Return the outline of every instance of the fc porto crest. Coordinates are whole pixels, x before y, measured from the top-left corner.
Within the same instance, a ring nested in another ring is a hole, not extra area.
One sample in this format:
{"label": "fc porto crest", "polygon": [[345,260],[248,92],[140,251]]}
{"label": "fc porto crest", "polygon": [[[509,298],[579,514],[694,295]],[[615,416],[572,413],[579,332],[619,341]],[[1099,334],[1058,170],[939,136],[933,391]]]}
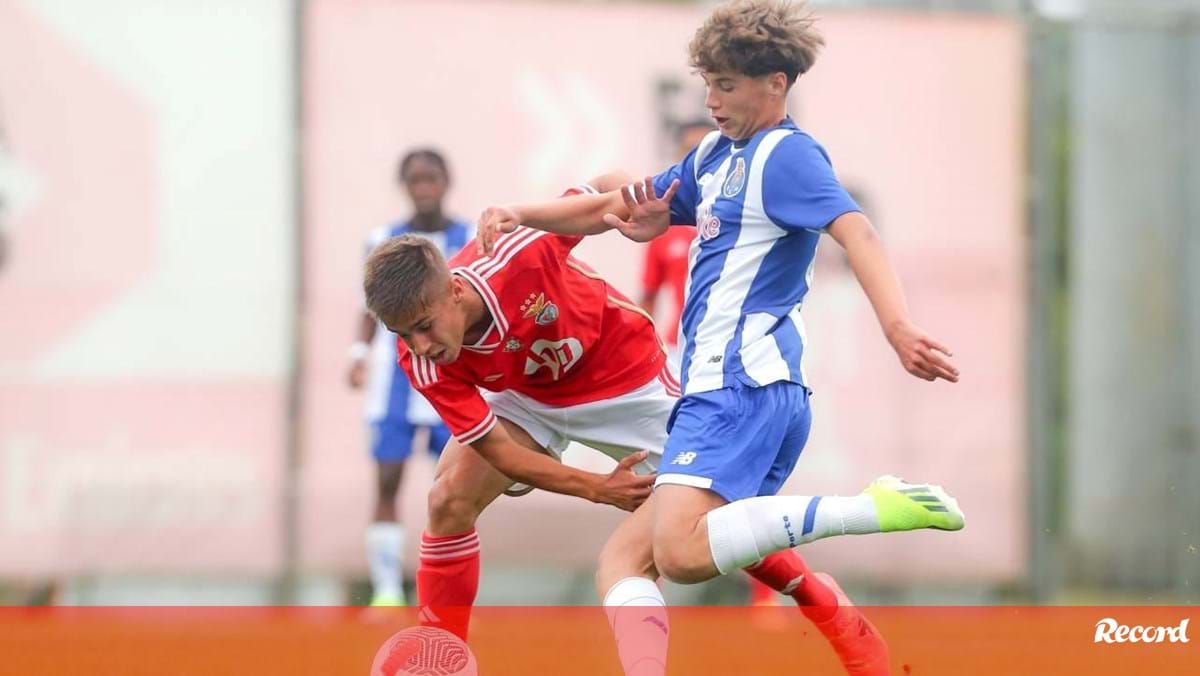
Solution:
{"label": "fc porto crest", "polygon": [[743,157],[738,157],[735,162],[733,169],[728,176],[722,187],[722,193],[724,197],[729,198],[736,197],[742,190],[745,184],[746,172],[745,161]]}
{"label": "fc porto crest", "polygon": [[555,321],[559,316],[559,309],[553,302],[546,299],[544,293],[531,293],[521,307],[523,318],[528,319],[532,318],[538,325],[545,326]]}

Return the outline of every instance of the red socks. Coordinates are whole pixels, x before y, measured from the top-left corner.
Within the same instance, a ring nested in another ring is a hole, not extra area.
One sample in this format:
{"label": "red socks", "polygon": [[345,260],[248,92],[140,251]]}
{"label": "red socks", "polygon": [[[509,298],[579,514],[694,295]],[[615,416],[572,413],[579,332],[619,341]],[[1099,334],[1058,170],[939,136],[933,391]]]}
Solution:
{"label": "red socks", "polygon": [[479,584],[479,541],[476,531],[473,529],[465,533],[448,536],[432,536],[423,532],[420,549],[420,560],[416,575],[418,602],[420,606],[420,621],[422,626],[432,626],[447,630],[466,640],[468,633],[471,609],[475,600]]}
{"label": "red socks", "polygon": [[794,550],[788,549],[770,555],[757,564],[746,568],[746,572],[754,578],[775,590],[792,596],[808,619],[815,622],[826,620],[834,615],[838,604],[836,595],[832,590],[817,579],[804,561]]}

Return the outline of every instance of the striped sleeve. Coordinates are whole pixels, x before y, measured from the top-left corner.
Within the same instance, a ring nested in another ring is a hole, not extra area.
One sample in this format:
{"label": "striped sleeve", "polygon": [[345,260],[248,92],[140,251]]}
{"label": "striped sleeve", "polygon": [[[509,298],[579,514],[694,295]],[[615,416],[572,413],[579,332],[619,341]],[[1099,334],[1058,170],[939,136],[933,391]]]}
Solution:
{"label": "striped sleeve", "polygon": [[398,348],[400,352],[400,363],[413,385],[430,403],[461,444],[470,444],[479,440],[494,428],[497,422],[495,415],[475,385],[441,369],[432,361],[412,354],[400,340]]}

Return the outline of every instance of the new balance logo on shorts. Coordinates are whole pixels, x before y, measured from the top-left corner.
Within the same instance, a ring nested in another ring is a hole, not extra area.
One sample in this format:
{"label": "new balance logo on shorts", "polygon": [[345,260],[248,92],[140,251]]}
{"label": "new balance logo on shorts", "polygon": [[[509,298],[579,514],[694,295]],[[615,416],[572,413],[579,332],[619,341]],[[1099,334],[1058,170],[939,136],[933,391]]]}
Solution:
{"label": "new balance logo on shorts", "polygon": [[690,465],[697,456],[697,452],[686,451],[688,452],[681,452],[672,460],[670,464],[675,465]]}

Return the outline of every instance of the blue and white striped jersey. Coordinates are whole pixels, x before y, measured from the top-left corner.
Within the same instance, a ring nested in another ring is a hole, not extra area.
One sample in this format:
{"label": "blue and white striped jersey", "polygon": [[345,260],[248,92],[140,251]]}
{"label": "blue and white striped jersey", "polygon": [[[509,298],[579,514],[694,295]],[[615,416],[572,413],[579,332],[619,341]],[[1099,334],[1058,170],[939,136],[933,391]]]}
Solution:
{"label": "blue and white striped jersey", "polygon": [[802,365],[806,337],[800,309],[811,283],[815,253],[821,231],[840,215],[860,209],[838,181],[825,150],[789,118],[745,141],[735,142],[714,131],[680,162],[654,178],[656,191],[661,195],[676,177],[681,185],[671,203],[672,224],[695,224],[699,232],[690,249],[689,274],[680,331],[682,348],[681,378],[684,394],[712,391],[740,383],[754,388],[782,380],[808,386]]}

